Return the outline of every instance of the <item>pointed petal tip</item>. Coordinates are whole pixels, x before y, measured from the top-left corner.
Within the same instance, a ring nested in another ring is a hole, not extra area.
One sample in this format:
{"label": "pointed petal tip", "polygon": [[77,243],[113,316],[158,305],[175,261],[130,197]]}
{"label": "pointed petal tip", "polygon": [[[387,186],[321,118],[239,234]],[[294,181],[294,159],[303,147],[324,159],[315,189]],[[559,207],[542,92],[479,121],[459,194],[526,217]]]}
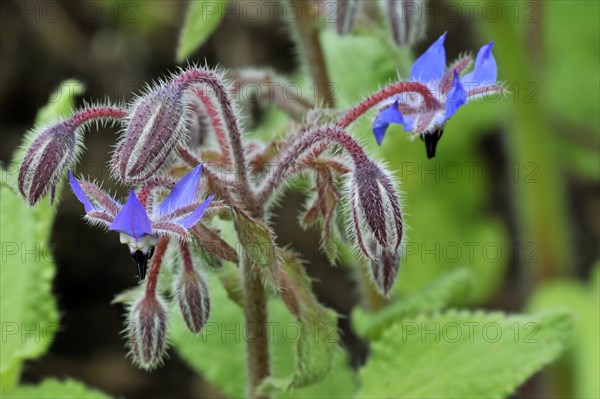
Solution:
{"label": "pointed petal tip", "polygon": [[203,165],[199,164],[183,176],[171,191],[167,197],[162,201],[156,209],[155,216],[160,217],[167,215],[167,214],[176,210],[192,204],[196,201],[203,167]]}
{"label": "pointed petal tip", "polygon": [[375,126],[373,128],[373,133],[376,140],[378,146],[381,146],[383,140],[388,126],[390,125],[386,124],[381,124],[383,125]]}
{"label": "pointed petal tip", "polygon": [[432,43],[428,49],[414,62],[410,72],[410,79],[418,81],[427,82],[442,78],[446,67],[446,54],[444,44],[447,32],[444,32],[436,41]]}
{"label": "pointed petal tip", "polygon": [[109,230],[122,232],[134,238],[140,238],[146,235],[152,234],[151,223],[145,209],[137,197],[133,189],[132,189],[126,202],[121,209],[110,226]]}
{"label": "pointed petal tip", "polygon": [[84,209],[86,213],[94,211],[95,209],[91,202],[86,195],[81,187],[80,183],[75,179],[71,171],[69,171],[69,184],[73,192],[78,200],[84,205]]}
{"label": "pointed petal tip", "polygon": [[214,197],[214,195],[211,195],[205,199],[194,211],[184,218],[175,222],[181,226],[187,229],[191,229],[196,223],[198,223],[204,214],[210,203]]}

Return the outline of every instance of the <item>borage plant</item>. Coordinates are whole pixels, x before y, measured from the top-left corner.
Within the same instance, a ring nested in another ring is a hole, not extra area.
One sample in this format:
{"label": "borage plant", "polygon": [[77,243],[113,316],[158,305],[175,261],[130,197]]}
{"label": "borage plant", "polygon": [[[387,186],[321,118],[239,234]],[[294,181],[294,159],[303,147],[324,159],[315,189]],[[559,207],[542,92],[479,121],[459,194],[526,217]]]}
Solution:
{"label": "borage plant", "polygon": [[[444,34],[414,63],[409,81],[398,82],[382,89],[347,111],[336,112],[331,123],[304,123],[282,140],[266,144],[243,140],[240,119],[232,98],[232,89],[221,72],[195,67],[187,68],[143,92],[127,107],[112,105],[86,106],[66,120],[33,130],[18,180],[19,191],[32,206],[48,193],[53,200],[59,180],[75,167],[86,125],[96,121],[116,121],[124,127],[110,162],[113,177],[132,190],[122,204],[94,183],[68,176],[72,191],[85,208],[85,220],[120,233],[120,241],[128,246],[144,288],[131,302],[127,329],[133,361],[144,369],[156,368],[164,357],[167,333],[167,308],[163,294],[157,292],[159,275],[170,242],[177,246],[181,267],[172,274],[173,294],[188,328],[198,334],[209,316],[210,304],[207,284],[198,269],[198,260],[192,254],[197,247],[225,261],[238,262],[243,289],[246,324],[259,326],[257,340],[248,346],[249,393],[253,396],[263,379],[269,375],[265,288],[270,287],[281,296],[291,312],[301,319],[303,296],[312,296],[301,269],[291,274],[285,267],[286,251],[276,245],[267,217],[275,204],[274,198],[295,175],[311,171],[316,178],[316,195],[305,216],[310,221],[323,220],[323,241],[332,242],[335,231],[333,214],[340,202],[348,205],[350,233],[348,238],[370,263],[373,282],[384,296],[389,292],[397,275],[404,234],[401,204],[392,173],[370,157],[350,133],[351,124],[374,107],[380,110],[374,121],[374,136],[379,144],[389,123],[401,123],[410,134],[424,137],[428,155],[432,156],[444,122],[463,104],[486,93],[503,91],[496,83],[496,65],[491,52],[491,44],[481,48],[472,73],[464,74],[472,61],[465,56],[445,70]],[[240,255],[211,228],[211,220],[218,217],[231,218],[241,246]],[[344,190],[337,186],[338,176],[346,181]],[[273,161],[275,167],[265,173],[265,165]],[[242,72],[236,76],[243,83],[248,74]],[[214,135],[214,146],[199,143],[211,143],[209,135]],[[475,86],[466,91],[467,83]]]}

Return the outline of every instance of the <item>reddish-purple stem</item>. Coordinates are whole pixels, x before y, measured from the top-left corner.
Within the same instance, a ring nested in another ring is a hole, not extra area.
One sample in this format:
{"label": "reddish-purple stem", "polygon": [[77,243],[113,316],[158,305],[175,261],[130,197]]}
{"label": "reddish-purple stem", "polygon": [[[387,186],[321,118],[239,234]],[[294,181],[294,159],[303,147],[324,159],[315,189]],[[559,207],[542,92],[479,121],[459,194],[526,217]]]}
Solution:
{"label": "reddish-purple stem", "polygon": [[346,128],[357,119],[364,114],[374,106],[383,101],[391,97],[401,93],[410,92],[418,93],[422,96],[426,108],[435,108],[440,104],[431,91],[423,84],[416,82],[399,82],[383,89],[375,93],[348,111],[346,113],[337,123],[341,128]]}
{"label": "reddish-purple stem", "polygon": [[245,202],[249,209],[254,210],[256,207],[255,196],[250,187],[248,181],[246,161],[244,151],[242,144],[241,133],[233,107],[227,91],[218,75],[211,71],[193,68],[186,71],[177,77],[176,82],[185,86],[199,83],[203,83],[207,85],[213,90],[222,109],[224,119],[229,137],[229,141],[232,151],[237,183],[240,189],[240,196]]}
{"label": "reddish-purple stem", "polygon": [[125,110],[118,107],[104,106],[100,106],[96,107],[93,107],[82,110],[76,113],[70,118],[68,122],[74,124],[75,126],[79,126],[85,123],[94,119],[100,119],[104,118],[111,119],[121,119],[125,118],[129,114]]}
{"label": "reddish-purple stem", "polygon": [[304,152],[311,149],[317,144],[325,140],[329,142],[341,145],[351,156],[355,164],[359,164],[366,161],[368,158],[361,146],[339,126],[334,125],[332,126],[324,126],[318,127],[311,132],[304,136],[291,147],[279,161],[277,167],[272,175],[258,195],[258,203],[265,204],[269,199],[274,191],[281,183],[287,172],[296,164],[296,160],[301,157]]}
{"label": "reddish-purple stem", "polygon": [[152,261],[148,277],[147,276],[146,293],[146,297],[155,297],[156,289],[158,282],[159,273],[168,244],[169,240],[167,236],[162,236],[159,240],[152,258]]}

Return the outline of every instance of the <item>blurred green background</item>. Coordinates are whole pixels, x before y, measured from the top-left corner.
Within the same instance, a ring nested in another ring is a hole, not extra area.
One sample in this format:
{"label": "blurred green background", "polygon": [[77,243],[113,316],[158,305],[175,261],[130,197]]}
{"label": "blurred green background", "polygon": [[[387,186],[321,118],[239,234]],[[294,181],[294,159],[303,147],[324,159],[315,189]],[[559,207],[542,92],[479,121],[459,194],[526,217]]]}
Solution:
{"label": "blurred green background", "polygon": [[[519,312],[558,306],[570,307],[578,318],[572,345],[557,364],[531,379],[516,393],[516,397],[593,397],[597,394],[600,350],[598,346],[600,207],[600,2],[593,1],[443,1],[429,2],[427,37],[412,51],[396,49],[373,9],[374,2],[365,1],[353,34],[339,38],[330,27],[322,26],[321,40],[339,108],[347,107],[391,80],[407,75],[409,63],[445,30],[449,61],[494,39],[500,79],[510,91],[505,98],[490,98],[464,107],[449,121],[435,158],[427,161],[421,141],[409,141],[399,126],[390,129],[381,148],[376,146],[366,117],[353,130],[374,157],[386,161],[401,182],[409,237],[395,291],[398,297],[415,291],[450,269],[469,268],[475,275],[474,293],[460,305]],[[0,47],[0,96],[1,160],[7,164],[39,109],[61,81],[72,77],[86,84],[85,99],[128,100],[148,82],[174,70],[179,31],[188,3],[177,1],[91,1],[73,2],[3,1],[1,6]],[[50,239],[57,266],[54,288],[61,316],[60,330],[46,357],[24,366],[24,382],[36,382],[47,376],[71,376],[111,394],[120,394],[130,398],[215,396],[211,386],[189,368],[174,352],[163,368],[148,374],[131,366],[118,331],[122,329],[122,308],[109,303],[115,294],[135,284],[134,268],[125,249],[111,236],[81,223],[81,208],[73,196],[65,192]],[[286,15],[277,3],[266,1],[231,2],[223,22],[190,60],[224,68],[269,67],[307,88],[305,76]],[[279,243],[290,244],[304,254],[320,300],[347,316],[358,301],[358,284],[345,267],[330,268],[325,255],[317,252],[319,233],[302,230],[296,221],[305,196],[300,192],[290,192],[275,218]],[[116,134],[112,129],[89,132],[85,142],[88,149],[77,169],[80,174],[108,182],[107,163]],[[281,132],[287,125],[278,110],[251,110],[245,124],[250,137]],[[351,330],[349,319],[340,319],[342,338],[354,365],[363,363],[369,349]]]}

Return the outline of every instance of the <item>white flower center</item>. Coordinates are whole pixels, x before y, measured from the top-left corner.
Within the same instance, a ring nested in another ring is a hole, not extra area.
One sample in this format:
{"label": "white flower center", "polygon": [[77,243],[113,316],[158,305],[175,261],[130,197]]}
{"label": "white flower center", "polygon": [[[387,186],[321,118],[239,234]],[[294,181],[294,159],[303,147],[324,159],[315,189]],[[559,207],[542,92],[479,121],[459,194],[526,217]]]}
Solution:
{"label": "white flower center", "polygon": [[146,235],[138,239],[132,237],[124,233],[120,233],[120,242],[128,245],[132,254],[139,250],[145,255],[150,251],[150,249],[157,245],[158,241],[158,236],[154,235]]}

